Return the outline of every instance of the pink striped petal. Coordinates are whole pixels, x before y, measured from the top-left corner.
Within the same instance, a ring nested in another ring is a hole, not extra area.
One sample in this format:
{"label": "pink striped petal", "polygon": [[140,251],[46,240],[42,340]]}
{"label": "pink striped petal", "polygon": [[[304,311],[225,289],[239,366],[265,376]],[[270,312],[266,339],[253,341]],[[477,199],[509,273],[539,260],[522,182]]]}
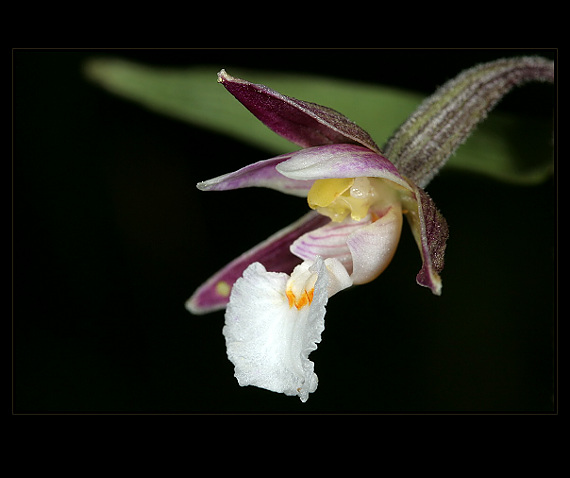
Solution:
{"label": "pink striped petal", "polygon": [[363,284],[371,281],[378,277],[389,265],[396,251],[399,242],[403,220],[400,204],[392,204],[379,219],[364,227],[357,230],[347,238],[347,244],[353,260],[353,271],[351,277],[354,284]]}
{"label": "pink striped petal", "polygon": [[373,177],[387,179],[410,191],[414,190],[407,180],[400,174],[395,166],[387,159],[381,155],[361,146],[346,144],[338,144],[304,149],[295,153],[288,159],[276,165],[276,170],[288,178],[298,180],[311,180],[333,178]]}
{"label": "pink striped petal", "polygon": [[331,222],[298,238],[291,246],[291,252],[304,260],[313,260],[317,256],[336,259],[342,264],[350,275],[354,284],[361,284],[369,282],[379,276],[389,264],[397,248],[403,222],[401,209],[399,204],[394,204],[378,214],[379,218],[373,221],[370,215],[360,221],[355,221],[349,217],[342,222]]}
{"label": "pink striped petal", "polygon": [[353,261],[351,252],[346,240],[351,234],[372,223],[372,221],[369,215],[367,218],[361,221],[357,221],[353,220],[349,217],[342,222],[331,222],[317,229],[311,231],[303,235],[293,242],[290,248],[291,252],[298,257],[304,260],[315,260],[316,255],[325,258],[333,258],[338,260],[345,268],[349,274],[352,274],[353,268]]}

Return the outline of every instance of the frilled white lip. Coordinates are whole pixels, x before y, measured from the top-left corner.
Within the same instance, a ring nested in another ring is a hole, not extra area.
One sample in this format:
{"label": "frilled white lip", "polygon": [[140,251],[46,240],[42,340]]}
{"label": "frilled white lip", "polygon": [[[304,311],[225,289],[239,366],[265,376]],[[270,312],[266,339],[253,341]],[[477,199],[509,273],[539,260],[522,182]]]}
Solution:
{"label": "frilled white lip", "polygon": [[[350,286],[352,282],[343,266],[334,259],[323,260],[318,256],[315,261],[306,261],[296,267],[291,276],[284,273],[269,272],[259,263],[253,263],[245,270],[243,275],[234,285],[226,312],[223,333],[225,337],[228,357],[235,367],[235,376],[241,386],[251,385],[288,395],[297,395],[304,403],[317,388],[318,378],[314,371],[314,363],[308,359],[309,354],[316,349],[324,329],[325,307],[329,297],[340,290]],[[307,288],[311,299],[295,305],[291,298],[292,291],[298,295]]]}

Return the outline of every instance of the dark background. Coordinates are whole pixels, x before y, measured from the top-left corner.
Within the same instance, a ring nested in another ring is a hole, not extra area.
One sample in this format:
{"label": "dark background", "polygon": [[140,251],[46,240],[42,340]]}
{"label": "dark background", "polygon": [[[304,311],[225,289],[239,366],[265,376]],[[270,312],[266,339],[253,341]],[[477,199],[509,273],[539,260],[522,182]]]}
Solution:
{"label": "dark background", "polygon": [[[479,176],[445,170],[426,188],[450,224],[441,298],[414,283],[422,261],[406,223],[399,249],[389,269],[373,283],[338,294],[329,303],[322,343],[311,356],[320,380],[318,389],[304,405],[298,399],[251,387],[239,388],[225,353],[222,312],[196,317],[184,310],[184,302],[198,285],[225,263],[299,217],[307,208],[302,200],[267,190],[256,189],[204,194],[194,184],[269,156],[266,152],[153,113],[110,94],[85,80],[81,68],[86,59],[96,56],[122,57],[163,66],[212,65],[212,82],[218,69],[234,66],[314,73],[414,89],[429,95],[442,83],[479,62],[529,53],[555,58],[556,51],[442,50],[191,50],[13,51],[13,409],[14,413],[91,412],[187,413],[202,412],[548,412],[556,410],[555,290],[556,232],[555,178],[537,186],[512,186]],[[556,90],[552,85],[530,84],[511,92],[497,108],[515,114],[552,118]]]}

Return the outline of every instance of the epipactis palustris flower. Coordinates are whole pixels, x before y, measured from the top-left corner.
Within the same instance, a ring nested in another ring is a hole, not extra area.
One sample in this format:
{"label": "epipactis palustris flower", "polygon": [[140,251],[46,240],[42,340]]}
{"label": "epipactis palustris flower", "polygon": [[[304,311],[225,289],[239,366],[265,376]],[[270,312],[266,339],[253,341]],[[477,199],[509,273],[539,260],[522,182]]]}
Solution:
{"label": "epipactis palustris flower", "polygon": [[[275,132],[304,149],[254,163],[236,171],[198,184],[200,190],[217,191],[259,186],[306,198],[311,211],[227,265],[196,290],[185,306],[196,315],[226,308],[224,333],[228,356],[235,366],[235,376],[241,386],[251,385],[299,397],[304,402],[317,387],[317,377],[308,356],[320,341],[324,326],[325,306],[332,295],[351,286],[369,282],[382,274],[396,251],[405,215],[419,248],[422,266],[416,277],[417,283],[440,295],[442,287],[440,275],[448,233],[447,223],[423,188],[426,184],[476,123],[465,111],[466,98],[460,96],[469,90],[468,98],[484,115],[498,100],[476,84],[489,85],[491,76],[501,96],[515,84],[529,80],[520,71],[548,70],[541,61],[533,63],[528,58],[525,64],[497,62],[483,74],[478,69],[472,69],[445,85],[418,109],[426,113],[402,126],[386,146],[389,151],[395,151],[391,162],[365,131],[340,113],[326,107],[285,96],[264,86],[230,76],[223,70],[218,73],[218,81],[262,122]],[[442,109],[446,111],[447,132],[441,138],[447,149],[443,158],[440,149],[430,152]],[[413,135],[407,133],[418,126],[418,120],[423,126]],[[467,120],[474,124],[465,129]]]}

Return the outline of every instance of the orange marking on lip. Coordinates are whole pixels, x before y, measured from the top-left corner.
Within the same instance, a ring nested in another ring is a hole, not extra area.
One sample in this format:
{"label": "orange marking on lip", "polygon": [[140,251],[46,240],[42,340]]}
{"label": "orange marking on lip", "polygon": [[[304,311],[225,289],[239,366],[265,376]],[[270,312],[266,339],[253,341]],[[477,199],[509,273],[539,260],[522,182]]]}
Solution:
{"label": "orange marking on lip", "polygon": [[288,303],[290,308],[294,305],[295,301],[295,297],[292,291],[288,290],[286,291],[286,295],[288,299]]}
{"label": "orange marking on lip", "polygon": [[288,299],[289,306],[290,308],[294,305],[298,310],[302,309],[304,306],[308,305],[312,302],[314,294],[314,288],[309,291],[303,291],[302,295],[297,299],[293,292],[289,290],[286,291],[286,295]]}

